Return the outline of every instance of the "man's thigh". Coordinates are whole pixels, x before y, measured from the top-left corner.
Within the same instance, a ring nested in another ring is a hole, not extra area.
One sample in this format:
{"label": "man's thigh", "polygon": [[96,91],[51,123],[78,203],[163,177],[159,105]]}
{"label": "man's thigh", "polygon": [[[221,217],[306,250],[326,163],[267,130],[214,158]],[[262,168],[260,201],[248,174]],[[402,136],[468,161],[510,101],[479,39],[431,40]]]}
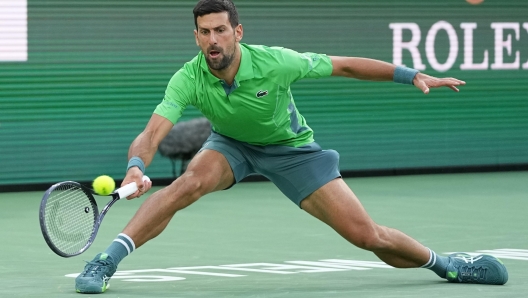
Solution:
{"label": "man's thigh", "polygon": [[345,182],[341,179],[336,179],[331,181],[314,192],[301,202],[301,206],[305,211],[329,225],[347,240],[356,245],[360,245],[362,240],[367,236],[375,234],[375,224],[366,211],[359,200]]}
{"label": "man's thigh", "polygon": [[199,154],[204,151],[214,151],[223,156],[229,168],[234,179],[231,184],[226,187],[227,188],[231,187],[234,184],[239,182],[249,175],[254,173],[251,166],[248,161],[247,156],[247,150],[242,143],[233,139],[226,137],[214,132],[212,132],[208,139],[204,143],[200,150]]}
{"label": "man's thigh", "polygon": [[231,186],[235,181],[233,173],[229,164],[225,156],[218,151],[205,149],[196,154],[189,164],[185,172],[182,176],[183,179],[188,179],[192,176],[194,178],[199,178],[201,184],[203,183],[208,192],[225,189]]}

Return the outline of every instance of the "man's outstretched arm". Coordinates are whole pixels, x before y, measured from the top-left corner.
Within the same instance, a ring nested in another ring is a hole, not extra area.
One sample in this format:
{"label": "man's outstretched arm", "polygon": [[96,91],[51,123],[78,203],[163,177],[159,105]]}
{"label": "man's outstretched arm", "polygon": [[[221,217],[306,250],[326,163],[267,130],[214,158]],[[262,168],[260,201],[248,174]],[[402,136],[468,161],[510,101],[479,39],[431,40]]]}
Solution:
{"label": "man's outstretched arm", "polygon": [[[125,185],[131,182],[136,182],[138,186],[138,191],[127,198],[129,199],[136,198],[150,189],[151,185],[151,182],[147,182],[146,188],[142,179],[144,173],[145,167],[149,165],[153,159],[159,145],[159,144],[169,132],[173,126],[173,123],[167,119],[157,114],[152,114],[152,116],[143,132],[139,134],[130,146],[128,154],[129,161],[129,165],[124,179],[121,185]],[[136,159],[134,162],[131,160]]]}
{"label": "man's outstretched arm", "polygon": [[[333,67],[332,76],[340,76],[354,78],[362,80],[381,81],[393,81],[396,65],[378,60],[355,57],[348,57],[330,56]],[[457,92],[460,90],[456,86],[465,85],[465,82],[454,78],[437,78],[418,72],[412,80],[412,83],[426,94],[429,94],[429,88],[448,87]]]}

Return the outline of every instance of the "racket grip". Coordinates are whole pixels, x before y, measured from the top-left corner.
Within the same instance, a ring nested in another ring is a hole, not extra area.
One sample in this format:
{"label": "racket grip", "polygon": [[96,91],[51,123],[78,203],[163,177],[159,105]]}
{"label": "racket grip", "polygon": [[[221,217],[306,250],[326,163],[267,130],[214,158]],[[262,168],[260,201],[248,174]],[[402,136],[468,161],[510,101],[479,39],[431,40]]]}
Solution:
{"label": "racket grip", "polygon": [[[119,196],[119,198],[124,198],[129,196],[136,192],[138,190],[136,182],[132,182],[120,188],[115,191]],[[150,181],[149,177],[145,175],[144,177],[143,175],[143,181]]]}

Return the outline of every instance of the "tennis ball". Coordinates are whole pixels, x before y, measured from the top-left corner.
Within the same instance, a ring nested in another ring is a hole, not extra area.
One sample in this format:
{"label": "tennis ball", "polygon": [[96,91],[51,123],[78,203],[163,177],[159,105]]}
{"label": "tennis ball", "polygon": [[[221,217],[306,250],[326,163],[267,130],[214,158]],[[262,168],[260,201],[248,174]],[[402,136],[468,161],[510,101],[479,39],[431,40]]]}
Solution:
{"label": "tennis ball", "polygon": [[115,187],[115,181],[110,177],[106,175],[101,175],[94,180],[92,185],[95,192],[96,193],[100,195],[108,195],[114,191]]}

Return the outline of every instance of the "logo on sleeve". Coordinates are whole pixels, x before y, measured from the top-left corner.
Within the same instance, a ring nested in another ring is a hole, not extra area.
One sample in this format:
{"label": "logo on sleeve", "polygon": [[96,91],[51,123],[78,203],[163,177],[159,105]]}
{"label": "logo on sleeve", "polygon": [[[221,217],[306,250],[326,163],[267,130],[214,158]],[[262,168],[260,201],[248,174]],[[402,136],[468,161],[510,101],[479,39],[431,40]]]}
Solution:
{"label": "logo on sleeve", "polygon": [[268,90],[261,90],[257,92],[256,95],[257,98],[260,98],[265,96],[268,95]]}

